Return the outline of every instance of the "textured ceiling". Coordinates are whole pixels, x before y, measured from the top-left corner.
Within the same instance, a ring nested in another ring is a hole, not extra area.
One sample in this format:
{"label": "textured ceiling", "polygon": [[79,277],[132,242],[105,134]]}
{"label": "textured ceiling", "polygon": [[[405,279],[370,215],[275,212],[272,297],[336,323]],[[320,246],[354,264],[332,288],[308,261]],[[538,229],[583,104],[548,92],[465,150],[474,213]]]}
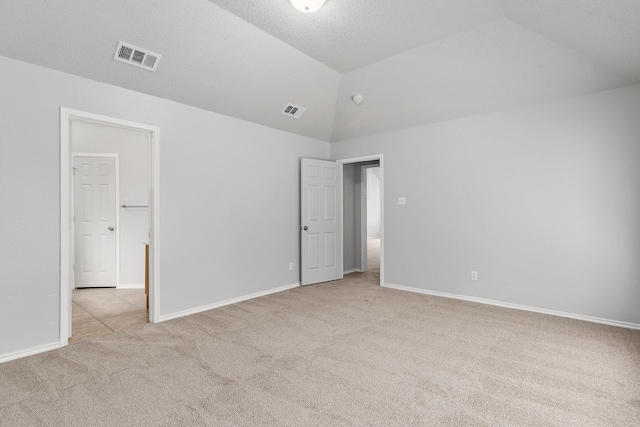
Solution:
{"label": "textured ceiling", "polygon": [[[310,14],[299,13],[285,0],[25,0],[17,1],[1,0],[0,5],[0,55],[40,65],[321,140],[337,140],[498,110],[563,97],[579,95],[638,83],[640,79],[640,0],[329,0],[320,11]],[[155,74],[112,60],[119,39],[163,55]],[[289,101],[308,109],[300,119],[291,119],[279,113]],[[365,96],[361,106],[349,101],[356,92]]]}
{"label": "textured ceiling", "polygon": [[640,80],[640,0],[503,0],[504,8],[509,18],[559,43],[564,44],[586,55],[599,60],[611,67]]}
{"label": "textured ceiling", "polygon": [[[339,92],[332,141],[474,115],[564,97],[580,95],[632,84],[637,80],[601,62],[547,38],[507,19],[503,19],[417,48],[343,75]],[[351,96],[355,93],[363,94],[364,102],[359,105],[352,103]]]}
{"label": "textured ceiling", "polygon": [[[0,55],[18,59],[99,81],[176,101],[245,120],[327,141],[330,137],[335,110],[335,102],[340,77],[338,73],[245,21],[206,0],[29,0],[11,1],[0,0]],[[157,71],[151,72],[113,60],[119,39],[126,42],[162,55]],[[306,107],[307,111],[299,120],[279,114],[288,102]]]}
{"label": "textured ceiling", "polygon": [[341,73],[365,66],[440,38],[484,24],[503,17],[503,12],[497,0],[328,0],[320,10],[311,14],[300,13],[291,6],[288,0],[210,0],[213,2]]}

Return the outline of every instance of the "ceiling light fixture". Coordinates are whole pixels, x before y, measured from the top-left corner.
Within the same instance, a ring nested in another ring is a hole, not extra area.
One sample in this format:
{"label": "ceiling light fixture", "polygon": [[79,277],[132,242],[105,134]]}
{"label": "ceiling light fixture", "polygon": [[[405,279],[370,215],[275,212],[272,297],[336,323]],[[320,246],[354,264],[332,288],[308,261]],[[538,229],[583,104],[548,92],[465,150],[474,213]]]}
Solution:
{"label": "ceiling light fixture", "polygon": [[314,12],[318,10],[322,7],[326,0],[289,0],[294,7],[298,10],[302,12],[309,13]]}

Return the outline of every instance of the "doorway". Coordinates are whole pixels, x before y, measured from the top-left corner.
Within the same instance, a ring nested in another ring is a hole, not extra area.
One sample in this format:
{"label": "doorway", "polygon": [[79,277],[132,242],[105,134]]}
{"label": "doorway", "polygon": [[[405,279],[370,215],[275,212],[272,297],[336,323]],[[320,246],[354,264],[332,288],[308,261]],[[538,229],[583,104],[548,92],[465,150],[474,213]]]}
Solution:
{"label": "doorway", "polygon": [[76,342],[124,329],[145,325],[149,319],[146,302],[145,275],[145,251],[149,236],[149,132],[130,129],[82,120],[72,120],[70,137],[73,162],[73,222],[72,227],[74,255],[73,259],[72,322],[70,342]]}
{"label": "doorway", "polygon": [[343,211],[343,220],[344,230],[343,237],[344,275],[356,272],[364,273],[380,285],[384,285],[384,193],[383,154],[369,156],[336,160],[343,165],[343,192],[344,196]]}
{"label": "doorway", "polygon": [[[61,108],[61,278],[60,345],[67,345],[73,330],[73,315],[86,317],[94,322],[101,318],[108,320],[99,321],[109,332],[132,322],[148,321],[155,322],[159,318],[158,247],[159,224],[158,219],[158,128],[78,111]],[[100,313],[85,313],[74,300],[84,299],[89,311],[90,301]],[[116,318],[104,311],[106,306],[111,306],[125,316]],[[144,307],[144,282],[148,283],[148,313]],[[90,288],[80,298],[76,288]],[[112,174],[117,178],[115,184],[104,177]],[[111,171],[111,163],[115,164],[117,171]],[[105,298],[110,301],[102,303]]]}

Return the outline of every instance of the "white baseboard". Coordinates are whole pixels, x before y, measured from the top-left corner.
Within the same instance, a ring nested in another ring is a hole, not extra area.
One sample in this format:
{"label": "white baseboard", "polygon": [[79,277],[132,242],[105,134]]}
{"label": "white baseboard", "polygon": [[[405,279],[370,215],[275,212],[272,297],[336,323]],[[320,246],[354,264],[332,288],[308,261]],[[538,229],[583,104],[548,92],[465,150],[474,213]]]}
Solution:
{"label": "white baseboard", "polygon": [[121,284],[117,285],[116,289],[144,289],[145,287],[144,283],[142,284]]}
{"label": "white baseboard", "polygon": [[356,272],[359,270],[357,269],[348,269],[350,270],[345,270],[343,273],[343,275],[345,275]]}
{"label": "white baseboard", "polygon": [[36,347],[30,348],[32,349],[18,351],[2,355],[0,355],[0,363],[2,363],[21,358],[52,350],[57,349],[62,347],[58,341],[54,343],[48,344]]}
{"label": "white baseboard", "polygon": [[386,283],[381,286],[388,288],[428,295],[455,299],[502,307],[527,311],[556,316],[602,324],[630,329],[640,330],[640,324],[600,318],[558,311],[515,304],[468,296],[433,291],[393,284]]}
{"label": "white baseboard", "polygon": [[198,313],[248,300],[295,288],[300,286],[300,282],[283,286],[252,294],[231,299],[211,304],[166,315],[160,315],[158,322],[161,322]]}

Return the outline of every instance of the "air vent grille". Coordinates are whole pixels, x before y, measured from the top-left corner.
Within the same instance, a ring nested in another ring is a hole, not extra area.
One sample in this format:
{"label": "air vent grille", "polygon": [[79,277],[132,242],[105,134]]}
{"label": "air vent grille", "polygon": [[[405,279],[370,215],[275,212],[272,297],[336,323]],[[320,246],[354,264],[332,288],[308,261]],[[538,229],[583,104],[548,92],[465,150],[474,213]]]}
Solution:
{"label": "air vent grille", "polygon": [[159,62],[161,55],[152,52],[147,50],[136,47],[120,41],[118,45],[114,59],[123,62],[146,69],[151,71],[155,71]]}
{"label": "air vent grille", "polygon": [[151,55],[146,55],[146,56],[144,59],[143,66],[150,68],[154,68],[154,66],[158,58],[158,57]]}
{"label": "air vent grille", "polygon": [[292,104],[288,104],[283,110],[281,114],[291,117],[295,118],[299,118],[306,110],[305,108]]}
{"label": "air vent grille", "polygon": [[122,45],[119,50],[118,57],[118,58],[123,59],[130,60],[131,56],[133,52],[133,49],[125,45]]}
{"label": "air vent grille", "polygon": [[145,56],[145,53],[138,50],[135,50],[131,59],[134,63],[135,62],[141,65]]}

